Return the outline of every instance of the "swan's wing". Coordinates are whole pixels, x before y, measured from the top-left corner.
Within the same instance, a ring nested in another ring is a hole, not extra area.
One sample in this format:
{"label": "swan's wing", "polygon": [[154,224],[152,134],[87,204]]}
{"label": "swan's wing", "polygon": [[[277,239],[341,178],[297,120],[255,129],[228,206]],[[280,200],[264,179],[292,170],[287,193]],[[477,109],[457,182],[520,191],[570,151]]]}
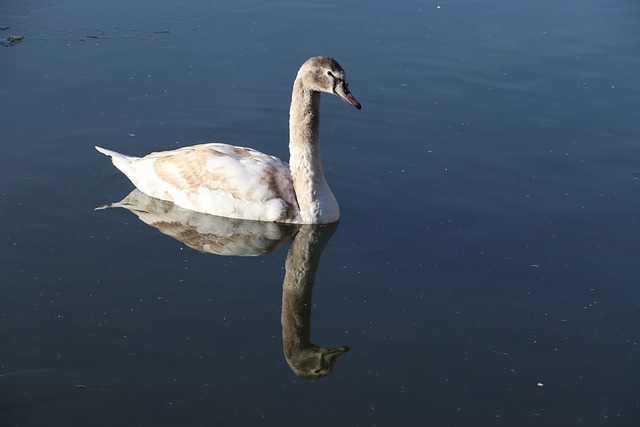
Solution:
{"label": "swan's wing", "polygon": [[288,164],[279,159],[249,148],[212,143],[186,147],[175,150],[155,153],[131,162],[126,173],[136,187],[148,195],[164,200],[171,201],[185,208],[200,212],[227,217],[268,221],[295,222],[299,213]]}

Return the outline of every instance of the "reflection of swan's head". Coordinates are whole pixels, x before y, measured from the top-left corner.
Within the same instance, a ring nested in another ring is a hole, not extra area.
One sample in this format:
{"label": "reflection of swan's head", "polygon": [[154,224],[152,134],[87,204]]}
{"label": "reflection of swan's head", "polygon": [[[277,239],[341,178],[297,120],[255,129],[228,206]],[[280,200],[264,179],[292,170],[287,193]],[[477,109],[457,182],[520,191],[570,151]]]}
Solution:
{"label": "reflection of swan's head", "polygon": [[313,346],[295,355],[295,361],[287,356],[287,361],[290,367],[297,376],[303,378],[312,380],[321,378],[331,373],[335,360],[341,355],[349,351],[349,346],[341,346],[329,349]]}

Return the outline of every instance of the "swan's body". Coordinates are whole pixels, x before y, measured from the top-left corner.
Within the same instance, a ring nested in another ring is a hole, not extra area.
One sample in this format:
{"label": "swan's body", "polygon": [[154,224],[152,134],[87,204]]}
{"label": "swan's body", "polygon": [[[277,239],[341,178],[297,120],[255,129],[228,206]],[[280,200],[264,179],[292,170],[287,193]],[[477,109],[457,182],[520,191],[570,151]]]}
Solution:
{"label": "swan's body", "polygon": [[319,120],[320,92],[333,93],[360,110],[360,105],[349,91],[344,70],[335,60],[327,57],[315,57],[306,61],[300,69],[294,82],[290,112],[290,163],[249,148],[216,143],[204,144],[151,154],[141,158],[127,156],[98,147],[98,151],[112,157],[113,164],[124,173],[139,190],[153,197],[173,202],[186,209],[225,217],[274,222],[309,224],[333,223],[339,219],[339,207],[325,179],[320,156],[319,139]]}

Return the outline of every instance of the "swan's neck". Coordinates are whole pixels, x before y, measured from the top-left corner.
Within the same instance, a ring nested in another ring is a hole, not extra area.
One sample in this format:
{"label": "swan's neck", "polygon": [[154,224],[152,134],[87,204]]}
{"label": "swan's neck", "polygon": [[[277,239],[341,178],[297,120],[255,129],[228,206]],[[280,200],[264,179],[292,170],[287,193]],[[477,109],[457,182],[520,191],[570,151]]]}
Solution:
{"label": "swan's neck", "polygon": [[293,89],[289,123],[290,131],[290,165],[294,188],[300,211],[302,223],[330,223],[339,220],[339,210],[338,205],[325,179],[321,160],[319,128],[320,93],[305,88],[300,78],[296,78]]}

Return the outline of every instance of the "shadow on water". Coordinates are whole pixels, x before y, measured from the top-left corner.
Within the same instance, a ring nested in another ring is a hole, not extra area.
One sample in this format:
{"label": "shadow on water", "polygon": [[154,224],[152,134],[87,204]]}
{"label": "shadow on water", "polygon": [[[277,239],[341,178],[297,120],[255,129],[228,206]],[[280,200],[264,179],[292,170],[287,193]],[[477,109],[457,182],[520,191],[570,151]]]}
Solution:
{"label": "shadow on water", "polygon": [[312,291],[321,254],[337,228],[337,223],[326,225],[294,225],[242,220],[218,217],[187,210],[172,203],[153,198],[136,189],[121,201],[99,208],[119,207],[129,210],[150,226],[198,251],[226,256],[257,256],[269,253],[287,242],[292,241],[286,260],[283,288],[281,320],[284,355],[292,371],[301,378],[318,379],[330,374],[335,360],[349,350],[348,346],[326,348],[312,344],[310,329],[311,321]]}

